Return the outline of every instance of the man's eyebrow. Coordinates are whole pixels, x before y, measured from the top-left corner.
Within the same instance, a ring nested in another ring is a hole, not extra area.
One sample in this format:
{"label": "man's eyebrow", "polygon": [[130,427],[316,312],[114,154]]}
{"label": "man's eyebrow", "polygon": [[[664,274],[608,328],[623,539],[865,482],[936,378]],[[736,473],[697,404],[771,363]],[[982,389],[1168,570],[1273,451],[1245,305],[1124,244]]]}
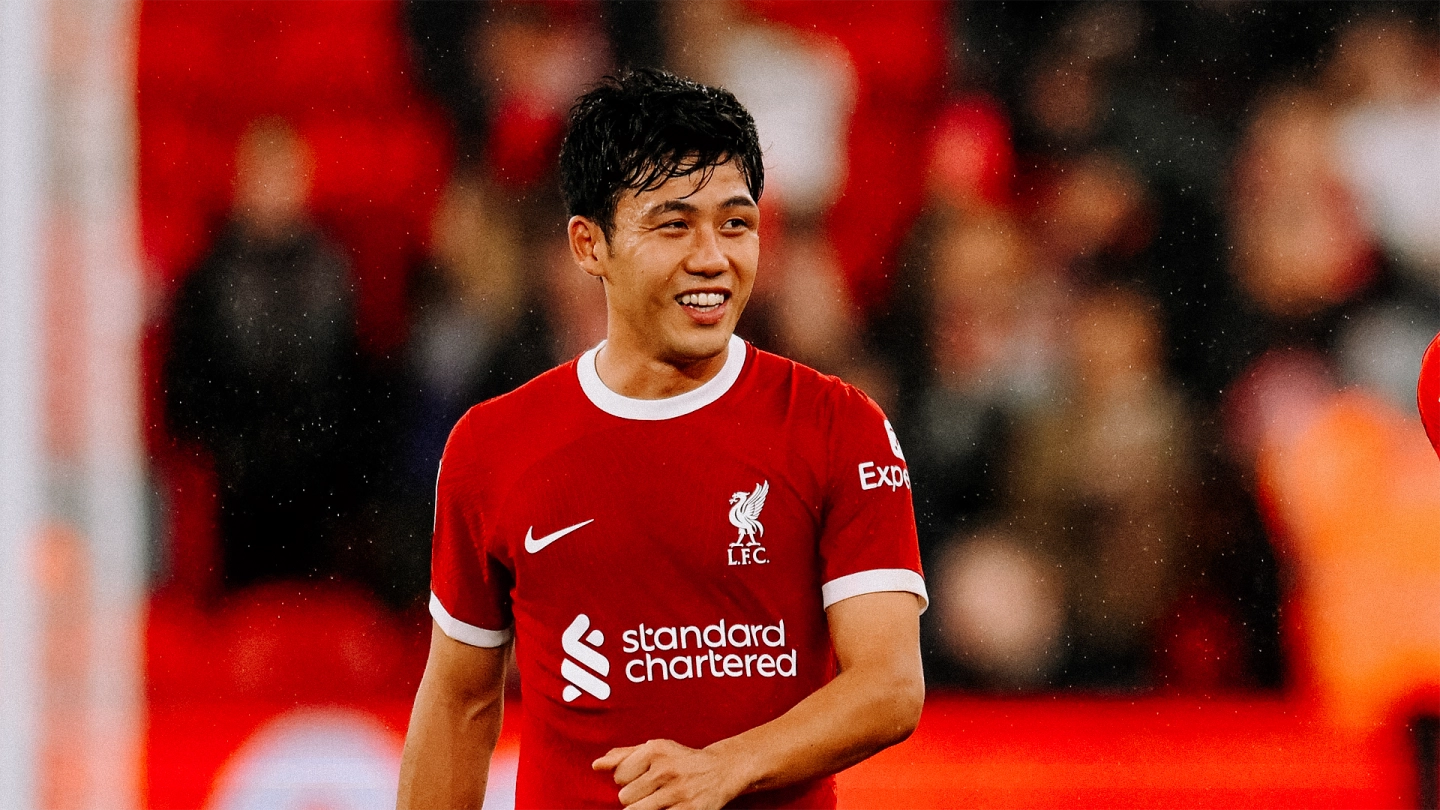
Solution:
{"label": "man's eyebrow", "polygon": [[[642,218],[651,218],[673,213],[695,214],[699,212],[699,208],[683,199],[671,199],[654,205],[642,213]],[[755,209],[759,208],[748,195],[736,195],[719,204],[721,208],[745,207]]]}
{"label": "man's eyebrow", "polygon": [[659,216],[676,212],[690,214],[698,213],[698,208],[694,205],[681,199],[671,199],[655,205],[644,212],[642,216],[646,218]]}

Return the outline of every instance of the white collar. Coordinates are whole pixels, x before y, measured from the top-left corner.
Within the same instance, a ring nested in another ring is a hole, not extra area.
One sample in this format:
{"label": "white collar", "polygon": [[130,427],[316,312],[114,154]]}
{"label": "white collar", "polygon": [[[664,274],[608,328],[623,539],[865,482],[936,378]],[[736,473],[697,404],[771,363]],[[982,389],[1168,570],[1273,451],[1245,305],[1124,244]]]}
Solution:
{"label": "white collar", "polygon": [[716,375],[697,388],[672,397],[657,399],[636,399],[617,394],[606,386],[596,371],[596,357],[605,341],[581,355],[577,362],[577,371],[580,385],[589,400],[602,411],[618,417],[635,420],[654,421],[670,419],[691,413],[716,401],[727,392],[738,378],[743,368],[747,351],[745,341],[733,333],[729,341],[725,363]]}

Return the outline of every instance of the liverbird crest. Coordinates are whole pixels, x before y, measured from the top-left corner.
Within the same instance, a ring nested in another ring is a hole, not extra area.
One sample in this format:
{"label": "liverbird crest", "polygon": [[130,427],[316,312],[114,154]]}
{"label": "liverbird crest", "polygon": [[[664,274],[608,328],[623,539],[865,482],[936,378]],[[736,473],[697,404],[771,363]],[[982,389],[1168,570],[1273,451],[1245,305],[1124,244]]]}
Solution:
{"label": "liverbird crest", "polygon": [[729,512],[729,521],[739,532],[737,539],[731,546],[740,546],[748,537],[750,546],[760,545],[757,536],[764,536],[764,528],[758,519],[768,494],[768,480],[757,485],[752,492],[735,492],[730,498],[731,508]]}

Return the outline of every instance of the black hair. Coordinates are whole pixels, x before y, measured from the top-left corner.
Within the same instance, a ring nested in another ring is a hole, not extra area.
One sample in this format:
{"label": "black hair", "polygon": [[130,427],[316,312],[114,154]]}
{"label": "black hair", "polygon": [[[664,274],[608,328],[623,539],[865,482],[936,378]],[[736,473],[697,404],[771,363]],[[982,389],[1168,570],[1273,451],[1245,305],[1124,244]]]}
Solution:
{"label": "black hair", "polygon": [[672,178],[700,172],[702,184],[708,181],[715,168],[733,160],[754,200],[759,201],[763,188],[764,172],[757,131],[752,117],[729,90],[704,85],[655,68],[643,68],[605,77],[573,105],[559,159],[560,187],[570,216],[584,216],[598,223],[608,238],[613,235],[614,215],[621,193],[631,189],[637,194],[657,188]]}

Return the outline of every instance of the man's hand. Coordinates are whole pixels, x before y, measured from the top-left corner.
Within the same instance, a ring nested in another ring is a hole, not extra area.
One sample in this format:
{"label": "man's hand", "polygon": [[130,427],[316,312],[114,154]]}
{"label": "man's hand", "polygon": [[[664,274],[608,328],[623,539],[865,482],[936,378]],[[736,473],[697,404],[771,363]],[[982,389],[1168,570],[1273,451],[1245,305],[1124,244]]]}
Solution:
{"label": "man's hand", "polygon": [[597,771],[614,771],[614,781],[622,787],[618,798],[625,807],[640,810],[671,808],[678,810],[719,810],[747,786],[738,778],[734,764],[712,750],[690,748],[670,740],[651,740],[642,745],[612,749],[591,765]]}
{"label": "man's hand", "polygon": [[618,798],[627,808],[652,809],[717,810],[742,793],[777,788],[844,769],[907,737],[917,724],[924,698],[916,596],[905,592],[881,592],[855,596],[833,604],[826,612],[840,672],[835,679],[772,721],[698,750],[667,740],[652,740],[640,746],[613,749],[591,765],[597,771],[613,770],[616,783],[623,786]]}

